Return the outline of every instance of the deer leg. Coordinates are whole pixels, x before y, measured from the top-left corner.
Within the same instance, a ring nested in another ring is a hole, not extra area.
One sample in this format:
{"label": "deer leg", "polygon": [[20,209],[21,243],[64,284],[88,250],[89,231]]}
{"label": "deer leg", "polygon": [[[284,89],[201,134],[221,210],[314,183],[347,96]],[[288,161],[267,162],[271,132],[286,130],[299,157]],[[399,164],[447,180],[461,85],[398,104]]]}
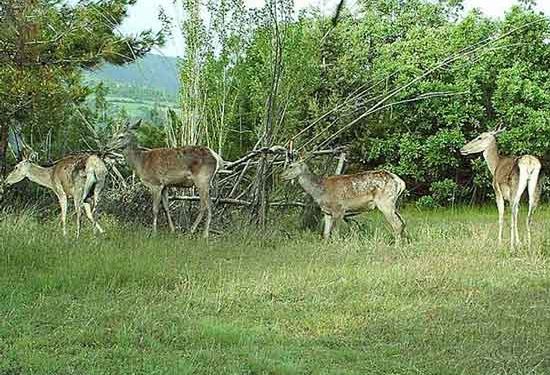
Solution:
{"label": "deer leg", "polygon": [[328,240],[337,226],[338,222],[345,217],[345,212],[338,209],[333,209],[324,214],[324,222],[323,239]]}
{"label": "deer leg", "polygon": [[75,196],[74,201],[75,208],[76,214],[76,238],[78,239],[80,235],[81,219],[81,211],[82,205],[81,207],[82,202],[80,198],[76,198]]}
{"label": "deer leg", "polygon": [[[95,214],[96,208],[97,210],[100,194],[105,184],[105,182],[103,178],[101,178],[96,180],[96,183],[94,187],[93,202],[93,204],[91,208],[92,209],[92,213]],[[104,233],[101,231],[100,229],[100,233]]]}
{"label": "deer leg", "polygon": [[67,204],[67,199],[66,194],[62,193],[58,195],[58,198],[61,210],[61,218],[62,224],[63,236],[66,237],[67,235],[66,224]]}
{"label": "deer leg", "polygon": [[397,213],[394,205],[387,203],[378,201],[376,202],[377,208],[381,211],[388,222],[391,226],[393,230],[396,243],[399,244],[401,240],[404,224],[400,217]]}
{"label": "deer leg", "polygon": [[527,219],[526,224],[527,230],[528,244],[528,248],[531,249],[531,232],[532,216],[538,204],[540,193],[539,185],[538,180],[540,170],[537,169],[533,171],[528,183],[529,205]]}
{"label": "deer leg", "polygon": [[519,230],[518,219],[520,207],[520,202],[518,202],[515,214],[514,230],[515,232],[515,242],[517,246],[521,246],[521,242],[519,234]]}
{"label": "deer leg", "polygon": [[404,237],[406,241],[406,242],[410,242],[410,235],[409,237],[408,232],[406,229],[406,224],[400,213],[399,213],[397,209],[394,210],[395,214],[399,220],[401,224],[401,230],[400,237]]}
{"label": "deer leg", "polygon": [[93,172],[89,172],[88,174],[87,172],[86,178],[82,187],[82,189],[80,192],[80,196],[79,203],[82,205],[86,199],[90,196],[90,194],[94,188],[94,186],[96,182],[95,174]]}
{"label": "deer leg", "polygon": [[515,195],[511,203],[511,234],[510,247],[513,251],[517,243],[519,246],[519,238],[517,237],[518,233],[517,228],[517,221],[519,206],[519,200]]}
{"label": "deer leg", "polygon": [[199,224],[202,220],[204,216],[205,211],[208,211],[209,218],[207,218],[207,224],[205,225],[205,229],[204,236],[208,238],[208,227],[210,223],[211,216],[211,212],[209,206],[209,201],[208,186],[204,187],[204,186],[199,187],[196,183],[199,192],[200,200],[200,210],[198,215],[193,225],[192,226],[191,233],[195,233]]}
{"label": "deer leg", "polygon": [[169,204],[168,189],[164,188],[162,192],[162,202],[163,208],[166,214],[168,222],[171,232],[175,232],[175,228],[169,211]]}
{"label": "deer leg", "polygon": [[336,238],[338,238],[340,233],[340,226],[337,224],[341,224],[340,223],[344,217],[344,211],[338,211],[334,213],[333,213],[331,221],[332,221],[332,225],[331,232],[336,232]]}
{"label": "deer leg", "polygon": [[157,234],[157,225],[159,209],[160,204],[161,200],[162,191],[162,187],[156,186],[155,186],[151,188],[151,189],[153,200],[153,232]]}
{"label": "deer leg", "polygon": [[212,217],[212,203],[210,197],[209,190],[206,190],[206,203],[207,207],[206,212],[207,210],[207,215],[205,225],[203,236],[204,238],[208,238],[209,236],[209,228],[211,223]]}
{"label": "deer leg", "polygon": [[496,197],[496,201],[498,212],[499,217],[498,220],[499,227],[498,238],[498,247],[502,246],[503,235],[504,223],[504,216],[505,206],[504,199],[500,190],[499,188],[495,189]]}
{"label": "deer leg", "polygon": [[324,217],[324,228],[323,237],[326,241],[327,240],[329,239],[332,227],[332,216],[328,214],[325,214]]}
{"label": "deer leg", "polygon": [[512,216],[511,241],[511,249],[513,250],[516,245],[520,245],[519,233],[518,228],[518,214],[520,202],[521,197],[526,188],[527,184],[527,179],[528,175],[526,170],[524,168],[520,168],[520,173],[519,180],[516,192],[513,198],[511,206]]}
{"label": "deer leg", "polygon": [[96,229],[100,233],[104,233],[104,231],[101,227],[93,217],[94,213],[93,209],[90,203],[85,202],[83,206],[84,206],[85,211],[86,215],[91,222],[93,226],[93,231],[95,235]]}

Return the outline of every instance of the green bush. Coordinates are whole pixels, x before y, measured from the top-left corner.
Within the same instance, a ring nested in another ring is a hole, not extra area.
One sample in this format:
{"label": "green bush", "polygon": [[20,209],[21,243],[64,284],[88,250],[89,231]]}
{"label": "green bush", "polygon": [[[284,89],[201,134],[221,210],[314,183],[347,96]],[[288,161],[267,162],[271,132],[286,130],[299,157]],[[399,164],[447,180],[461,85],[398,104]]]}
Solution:
{"label": "green bush", "polygon": [[446,179],[442,181],[437,181],[432,183],[430,189],[432,198],[438,205],[442,206],[446,206],[450,204],[454,204],[457,199],[461,197],[460,188],[455,181],[450,179]]}
{"label": "green bush", "polygon": [[419,198],[416,202],[416,207],[419,209],[431,209],[439,207],[438,203],[435,200],[432,196],[427,195]]}

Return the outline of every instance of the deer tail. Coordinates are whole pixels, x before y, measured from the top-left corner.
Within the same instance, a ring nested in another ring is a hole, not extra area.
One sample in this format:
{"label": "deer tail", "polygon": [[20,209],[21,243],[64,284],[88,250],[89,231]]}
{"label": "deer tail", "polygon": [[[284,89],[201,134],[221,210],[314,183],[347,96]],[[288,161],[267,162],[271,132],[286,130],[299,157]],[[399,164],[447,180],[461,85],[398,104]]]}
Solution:
{"label": "deer tail", "polygon": [[97,180],[96,177],[95,173],[92,171],[87,171],[86,174],[86,179],[84,187],[82,192],[82,196],[81,203],[83,203],[93,195],[93,190]]}
{"label": "deer tail", "polygon": [[105,165],[102,159],[95,155],[91,155],[88,159],[86,167],[86,179],[83,191],[82,199],[82,203],[87,199],[91,198],[94,193],[95,186],[96,187],[100,181],[102,186],[107,174],[107,170]]}
{"label": "deer tail", "polygon": [[400,199],[403,193],[406,189],[406,184],[400,177],[393,173],[389,172],[395,182],[394,189],[394,195],[397,203]]}

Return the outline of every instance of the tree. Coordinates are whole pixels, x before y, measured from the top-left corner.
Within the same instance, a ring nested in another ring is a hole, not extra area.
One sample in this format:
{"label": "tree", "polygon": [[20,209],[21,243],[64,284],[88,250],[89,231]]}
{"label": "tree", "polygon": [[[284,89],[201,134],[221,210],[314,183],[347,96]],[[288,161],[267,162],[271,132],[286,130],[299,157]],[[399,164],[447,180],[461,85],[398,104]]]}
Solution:
{"label": "tree", "polygon": [[[106,0],[98,2],[80,1],[73,5],[56,0],[4,0],[0,6],[0,99],[0,163],[3,174],[5,170],[8,136],[11,131],[26,134],[28,139],[46,140],[46,134],[54,133],[52,139],[60,140],[59,148],[63,151],[70,139],[71,127],[79,128],[71,108],[82,104],[90,90],[81,85],[81,69],[92,69],[104,62],[123,64],[134,61],[148,52],[153,45],[163,43],[166,29],[154,33],[148,29],[135,36],[119,35],[116,31],[126,16],[128,7],[134,4],[136,0]],[[78,129],[78,137],[83,132]]]}

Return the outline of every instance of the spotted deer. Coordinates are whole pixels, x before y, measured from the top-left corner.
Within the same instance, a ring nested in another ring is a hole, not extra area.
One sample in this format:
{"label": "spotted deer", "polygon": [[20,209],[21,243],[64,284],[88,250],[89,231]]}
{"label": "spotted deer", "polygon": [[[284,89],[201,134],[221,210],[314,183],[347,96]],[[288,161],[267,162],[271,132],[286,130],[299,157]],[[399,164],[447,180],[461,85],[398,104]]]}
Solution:
{"label": "spotted deer", "polygon": [[393,230],[396,242],[400,241],[404,233],[405,224],[397,209],[397,203],[406,186],[403,180],[393,173],[384,170],[368,171],[355,174],[320,177],[313,173],[303,161],[298,161],[290,164],[281,176],[283,180],[290,180],[297,179],[302,188],[309,194],[320,207],[324,215],[324,228],[323,237],[328,240],[332,230],[340,220],[349,215],[354,215],[375,208],[381,211]]}
{"label": "spotted deer", "polygon": [[167,216],[169,227],[173,233],[175,228],[169,212],[169,200],[167,187],[196,187],[200,197],[200,210],[198,216],[192,225],[191,232],[194,233],[206,214],[206,219],[203,236],[208,238],[212,214],[212,206],[210,196],[210,189],[212,181],[216,174],[223,164],[223,159],[210,148],[201,146],[189,146],[174,148],[159,148],[148,150],[141,149],[138,144],[135,132],[141,125],[141,120],[133,124],[128,123],[118,132],[114,134],[109,146],[112,149],[122,149],[124,155],[127,162],[146,187],[151,191],[153,200],[153,232],[157,231],[158,212],[161,204]]}
{"label": "spotted deer", "polygon": [[84,207],[86,215],[91,222],[95,231],[104,232],[94,217],[100,194],[104,186],[107,173],[107,169],[104,162],[99,156],[91,154],[80,154],[66,157],[56,162],[52,166],[43,167],[33,163],[29,160],[25,159],[17,164],[12,172],[6,177],[5,184],[10,186],[21,181],[26,178],[33,182],[50,189],[54,192],[58,199],[61,210],[61,218],[64,236],[67,236],[66,221],[68,198],[73,197],[76,214],[76,237],[80,235],[81,208]]}
{"label": "spotted deer", "polygon": [[498,245],[502,246],[505,206],[505,200],[511,204],[511,237],[510,246],[512,250],[520,243],[518,227],[517,223],[520,200],[526,188],[528,189],[529,205],[526,225],[527,231],[528,245],[531,246],[531,228],[532,216],[538,204],[540,197],[539,175],[541,170],[541,161],[533,155],[526,155],[518,157],[508,157],[500,155],[497,147],[496,136],[505,130],[500,128],[496,130],[483,133],[465,145],[461,150],[462,155],[482,153],[493,177],[492,185],[495,192],[496,202],[499,215],[499,222]]}

